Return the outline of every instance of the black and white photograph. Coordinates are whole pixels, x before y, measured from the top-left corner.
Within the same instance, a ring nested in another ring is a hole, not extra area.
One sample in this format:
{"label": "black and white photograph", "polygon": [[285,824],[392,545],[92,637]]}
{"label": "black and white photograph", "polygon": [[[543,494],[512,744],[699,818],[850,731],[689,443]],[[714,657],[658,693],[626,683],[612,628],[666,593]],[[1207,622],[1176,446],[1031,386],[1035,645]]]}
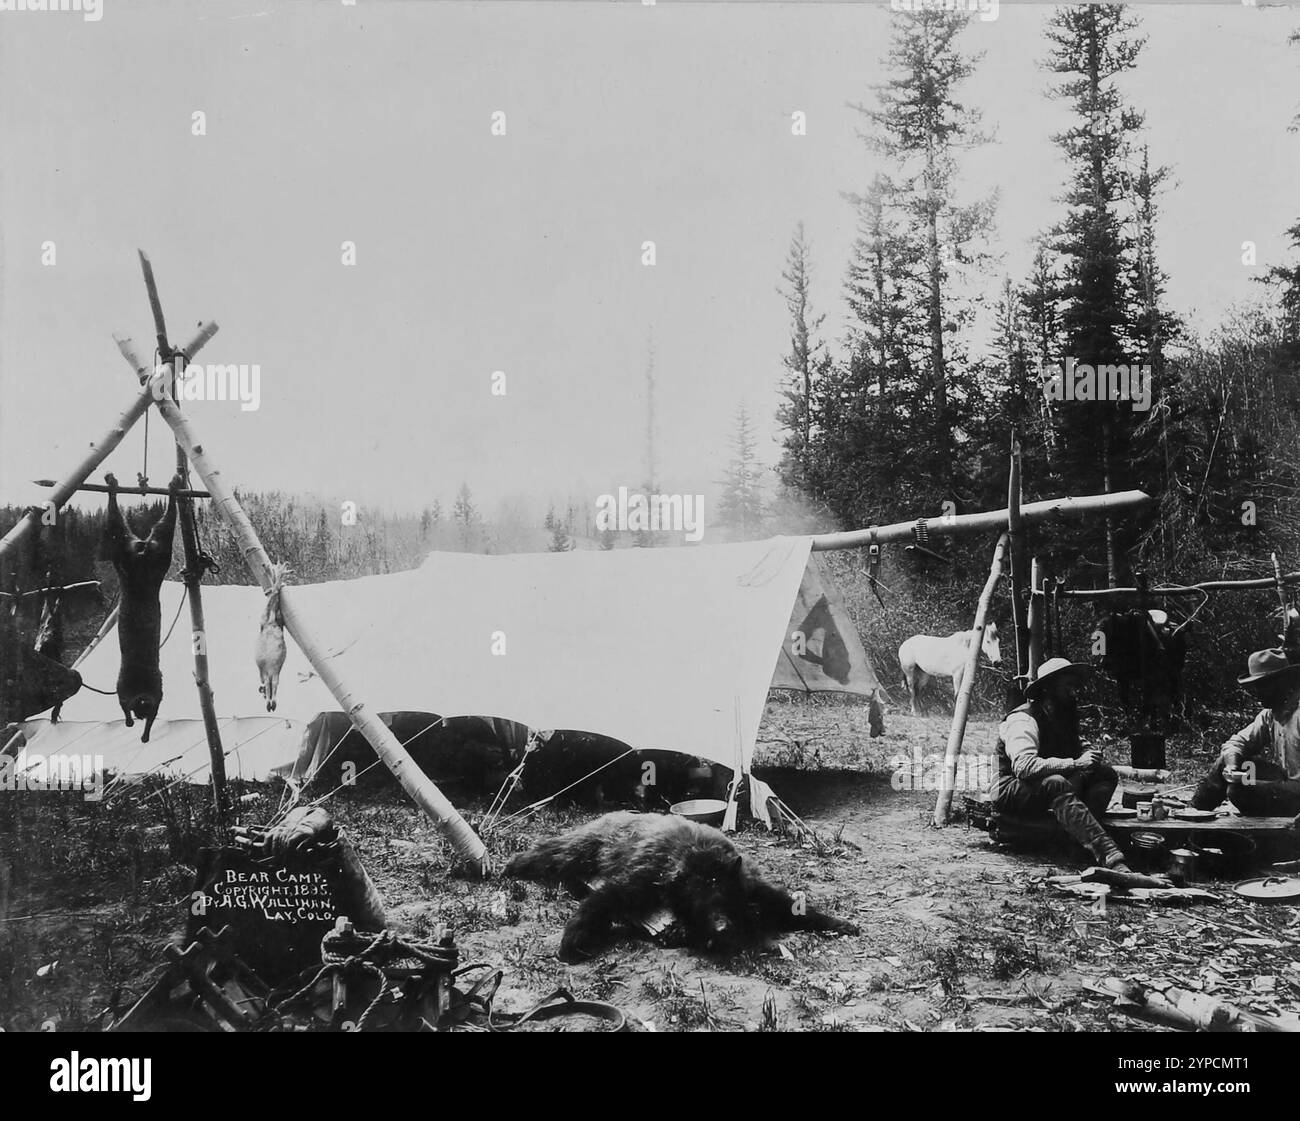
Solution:
{"label": "black and white photograph", "polygon": [[[1268,1071],[1252,1035],[1300,1032],[1300,6],[1259,1],[1047,4],[1004,0],[0,0],[0,1032],[43,1037],[35,1091],[149,1101],[181,1033],[857,1032],[942,1034],[1010,1062],[995,1034],[1093,1036],[1040,1048],[1088,1058],[1080,1102],[1248,1096]],[[918,1048],[879,1053],[926,1084]]]}

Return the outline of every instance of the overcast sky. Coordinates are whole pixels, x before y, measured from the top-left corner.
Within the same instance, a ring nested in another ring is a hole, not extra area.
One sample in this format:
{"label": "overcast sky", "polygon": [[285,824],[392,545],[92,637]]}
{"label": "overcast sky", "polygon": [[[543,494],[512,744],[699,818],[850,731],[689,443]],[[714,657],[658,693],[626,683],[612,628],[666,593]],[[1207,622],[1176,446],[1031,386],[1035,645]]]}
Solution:
{"label": "overcast sky", "polygon": [[[733,409],[743,400],[761,425],[763,457],[775,462],[773,411],[789,324],[777,286],[794,224],[803,219],[814,249],[815,295],[832,338],[844,331],[841,284],[855,220],[840,192],[865,188],[876,168],[848,102],[869,99],[888,37],[888,9],[865,4],[356,3],[142,3],[108,0],[99,23],[68,13],[0,12],[0,233],[0,501],[32,501],[26,479],[62,475],[128,402],[134,379],[110,339],[119,330],[153,346],[135,248],[151,253],[176,343],[203,317],[222,325],[203,360],[260,365],[261,408],[215,403],[188,406],[209,450],[236,483],[416,508],[469,482],[487,510],[502,496],[596,492],[643,479],[645,350],[653,329],[658,387],[658,455],[664,489],[708,492],[725,467]],[[1286,45],[1298,10],[1235,5],[1139,6],[1149,44],[1126,92],[1146,115],[1152,159],[1175,169],[1157,237],[1173,306],[1207,328],[1231,302],[1259,295],[1240,259],[1242,241],[1256,241],[1261,267],[1285,258],[1284,229],[1300,218],[1298,136],[1286,127],[1300,105],[1300,48]],[[964,45],[986,55],[966,93],[999,139],[965,161],[964,197],[1001,187],[996,248],[1013,278],[1023,278],[1033,237],[1056,219],[1064,170],[1049,139],[1065,109],[1044,98],[1044,5],[1004,5],[994,22],[972,21]],[[139,469],[142,435],[134,432],[111,462],[125,481]],[[150,475],[166,483],[167,431],[154,421]],[[791,136],[792,111],[807,113],[807,136]],[[356,267],[341,264],[342,242],[356,242]],[[641,265],[644,240],[656,242],[657,265]],[[506,372],[506,396],[490,393],[494,370]],[[493,112],[506,113],[506,136],[491,135]],[[191,135],[194,111],[206,113],[206,136]],[[41,265],[45,241],[56,243],[57,265]]]}

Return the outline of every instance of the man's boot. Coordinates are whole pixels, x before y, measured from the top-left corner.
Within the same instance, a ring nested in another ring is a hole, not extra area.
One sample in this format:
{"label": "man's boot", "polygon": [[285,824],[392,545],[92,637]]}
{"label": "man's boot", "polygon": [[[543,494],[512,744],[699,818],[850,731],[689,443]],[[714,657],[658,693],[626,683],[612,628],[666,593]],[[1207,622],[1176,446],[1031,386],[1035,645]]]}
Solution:
{"label": "man's boot", "polygon": [[1123,854],[1105,829],[1083,802],[1073,794],[1065,794],[1053,800],[1049,808],[1064,831],[1091,853],[1100,865],[1121,871],[1129,871]]}

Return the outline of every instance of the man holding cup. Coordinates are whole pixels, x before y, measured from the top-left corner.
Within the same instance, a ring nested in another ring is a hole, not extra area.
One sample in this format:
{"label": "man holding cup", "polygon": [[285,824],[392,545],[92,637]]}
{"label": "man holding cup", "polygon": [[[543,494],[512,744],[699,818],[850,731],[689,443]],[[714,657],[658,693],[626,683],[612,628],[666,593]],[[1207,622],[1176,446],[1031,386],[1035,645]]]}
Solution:
{"label": "man holding cup", "polygon": [[1282,649],[1267,649],[1252,653],[1248,660],[1248,674],[1237,681],[1264,705],[1251,723],[1224,742],[1220,755],[1193,795],[1192,804],[1197,809],[1214,809],[1227,799],[1245,816],[1294,816],[1300,813],[1300,665],[1291,663]]}

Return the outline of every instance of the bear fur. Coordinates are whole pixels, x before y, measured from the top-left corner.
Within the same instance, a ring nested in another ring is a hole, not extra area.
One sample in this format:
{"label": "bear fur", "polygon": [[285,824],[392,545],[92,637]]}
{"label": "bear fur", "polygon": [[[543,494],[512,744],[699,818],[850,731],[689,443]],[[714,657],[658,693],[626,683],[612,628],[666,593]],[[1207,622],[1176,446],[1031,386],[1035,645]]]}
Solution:
{"label": "bear fur", "polygon": [[138,536],[129,525],[117,501],[118,480],[110,473],[104,477],[109,489],[102,544],[102,558],[112,563],[119,578],[120,596],[117,628],[121,660],[116,689],[126,728],[133,727],[134,718],[146,720],[141,742],[148,742],[164,694],[159,655],[161,636],[160,588],[172,563],[173,540],[177,516],[177,493],[183,484],[179,475],[172,477],[166,509],[145,539]]}
{"label": "bear fur", "polygon": [[568,962],[591,956],[609,940],[614,927],[624,920],[643,919],[667,908],[681,925],[689,946],[726,953],[778,931],[798,929],[858,933],[856,925],[828,915],[770,883],[749,867],[730,839],[718,830],[677,816],[618,812],[604,815],[512,858],[503,871],[506,876],[562,884],[583,901],[565,926],[559,956]]}

